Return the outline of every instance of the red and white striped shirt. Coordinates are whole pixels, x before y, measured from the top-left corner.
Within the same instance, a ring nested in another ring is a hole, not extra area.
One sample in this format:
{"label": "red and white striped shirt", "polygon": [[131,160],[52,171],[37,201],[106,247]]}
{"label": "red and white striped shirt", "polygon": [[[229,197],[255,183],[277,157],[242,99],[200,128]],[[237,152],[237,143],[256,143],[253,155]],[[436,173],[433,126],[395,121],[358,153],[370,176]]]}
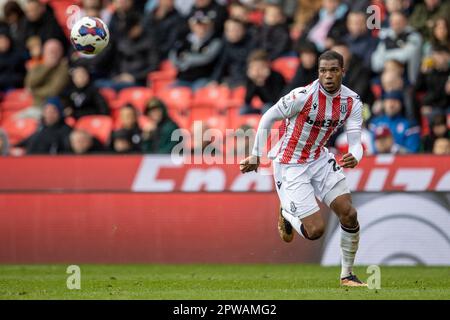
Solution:
{"label": "red and white striped shirt", "polygon": [[303,163],[307,163],[318,159],[321,154],[324,150],[327,142],[333,133],[346,123],[346,132],[361,131],[362,119],[362,104],[358,95],[353,91],[343,85],[339,91],[332,95],[326,92],[321,86],[318,79],[308,86],[295,89],[278,101],[273,108],[277,108],[284,118],[284,133],[278,142],[269,153],[269,157],[275,161],[286,164]]}

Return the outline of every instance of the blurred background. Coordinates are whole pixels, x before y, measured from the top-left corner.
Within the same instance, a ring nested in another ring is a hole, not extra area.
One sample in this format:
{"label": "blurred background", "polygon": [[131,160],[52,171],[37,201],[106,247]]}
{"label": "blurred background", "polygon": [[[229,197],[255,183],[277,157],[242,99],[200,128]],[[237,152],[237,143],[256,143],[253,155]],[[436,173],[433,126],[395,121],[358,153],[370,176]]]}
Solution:
{"label": "blurred background", "polygon": [[[237,162],[249,153],[260,115],[291,90],[316,80],[318,55],[330,48],[344,55],[346,72],[343,83],[359,94],[364,104],[363,144],[366,156],[357,169],[346,172],[357,206],[363,231],[358,263],[450,265],[450,170],[450,107],[450,1],[438,0],[309,1],[305,0],[158,0],[0,1],[0,6],[0,254],[1,263],[102,262],[106,263],[265,262],[305,262],[339,265],[335,217],[322,207],[329,226],[327,236],[314,244],[299,240],[287,247],[278,237],[276,226],[278,202],[268,166],[259,174],[239,175]],[[81,16],[99,16],[110,28],[110,45],[99,55],[87,56],[73,50],[68,37],[72,23]],[[205,150],[223,160],[234,157],[229,164],[187,164],[170,157],[171,150],[181,142],[189,153],[198,154]],[[339,131],[330,140],[328,148],[337,155],[347,152],[346,132]],[[193,135],[172,141],[172,133],[180,128]],[[201,139],[205,129],[216,129],[220,137]],[[248,130],[246,135],[226,129]]]}

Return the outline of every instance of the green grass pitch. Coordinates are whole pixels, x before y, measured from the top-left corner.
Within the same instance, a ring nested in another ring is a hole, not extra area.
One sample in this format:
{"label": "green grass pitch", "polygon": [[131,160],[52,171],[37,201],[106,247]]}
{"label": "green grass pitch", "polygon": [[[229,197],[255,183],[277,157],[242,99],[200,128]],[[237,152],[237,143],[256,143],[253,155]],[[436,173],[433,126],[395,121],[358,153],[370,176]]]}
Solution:
{"label": "green grass pitch", "polygon": [[[299,265],[295,264],[275,265],[266,265],[81,265],[81,290],[68,290],[66,286],[67,276],[66,271],[67,265],[24,265],[18,266],[0,265],[0,299],[171,299],[222,299],[226,300],[253,299],[269,300],[276,299],[450,299],[450,267],[381,267],[381,290],[370,290],[366,288],[341,288],[338,283],[339,267],[323,267],[316,265]],[[359,267],[354,270],[360,278],[366,280],[369,275],[364,267]]]}

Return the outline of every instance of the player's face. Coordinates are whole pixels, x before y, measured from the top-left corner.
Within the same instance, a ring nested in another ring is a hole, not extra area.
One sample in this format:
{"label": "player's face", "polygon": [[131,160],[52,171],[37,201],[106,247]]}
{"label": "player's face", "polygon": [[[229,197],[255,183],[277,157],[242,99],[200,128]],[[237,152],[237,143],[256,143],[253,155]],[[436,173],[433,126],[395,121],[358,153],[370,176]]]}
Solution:
{"label": "player's face", "polygon": [[343,73],[344,75],[344,70],[339,64],[339,60],[321,60],[319,66],[319,81],[323,88],[329,93],[333,93],[339,90],[342,83]]}

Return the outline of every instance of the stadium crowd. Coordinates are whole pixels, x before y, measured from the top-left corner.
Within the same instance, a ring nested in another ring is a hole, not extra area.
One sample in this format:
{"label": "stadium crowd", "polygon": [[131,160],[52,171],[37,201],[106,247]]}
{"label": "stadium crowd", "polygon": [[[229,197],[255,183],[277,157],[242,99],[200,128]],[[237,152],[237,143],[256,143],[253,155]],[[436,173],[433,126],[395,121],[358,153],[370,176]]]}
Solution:
{"label": "stadium crowd", "polygon": [[[0,155],[45,154],[148,153],[169,153],[178,142],[170,140],[172,132],[180,127],[193,131],[211,128],[247,129],[256,127],[258,117],[294,87],[307,85],[317,78],[317,60],[321,52],[331,48],[344,56],[346,74],[342,82],[360,95],[364,105],[363,145],[367,154],[396,153],[417,153],[450,154],[449,124],[450,120],[450,2],[445,0],[321,0],[243,0],[239,1],[213,0],[88,0],[70,1],[8,0],[0,3],[3,7],[0,25]],[[96,16],[106,22],[110,31],[110,45],[97,56],[87,56],[75,51],[69,41],[67,7],[74,3],[80,6],[79,16]],[[330,147],[340,153],[346,150],[346,134],[340,130],[330,141]],[[214,141],[187,141],[192,150],[203,149]],[[369,5],[375,5],[379,14],[374,16],[365,12]],[[218,152],[225,152],[226,146],[216,146]],[[203,120],[199,127],[193,120]]]}

